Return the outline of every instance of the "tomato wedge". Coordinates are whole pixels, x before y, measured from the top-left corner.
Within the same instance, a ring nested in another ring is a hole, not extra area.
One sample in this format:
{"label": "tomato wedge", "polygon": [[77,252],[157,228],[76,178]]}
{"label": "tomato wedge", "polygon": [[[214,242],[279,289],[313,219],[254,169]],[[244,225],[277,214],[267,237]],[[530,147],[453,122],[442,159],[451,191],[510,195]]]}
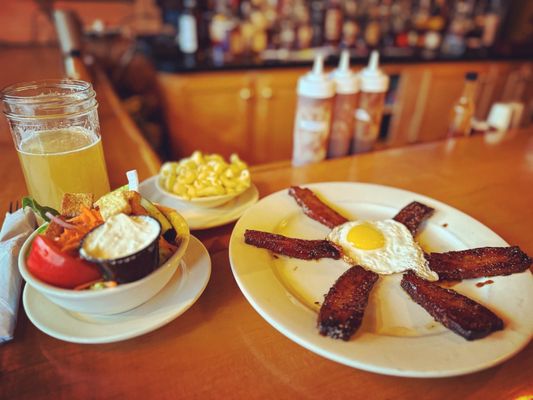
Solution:
{"label": "tomato wedge", "polygon": [[72,256],[66,253],[62,253],[52,240],[42,235],[37,235],[34,240],[28,257],[26,263],[29,271],[37,278],[49,284],[60,287],[72,289],[82,284],[100,279],[102,275],[97,266],[78,257]]}

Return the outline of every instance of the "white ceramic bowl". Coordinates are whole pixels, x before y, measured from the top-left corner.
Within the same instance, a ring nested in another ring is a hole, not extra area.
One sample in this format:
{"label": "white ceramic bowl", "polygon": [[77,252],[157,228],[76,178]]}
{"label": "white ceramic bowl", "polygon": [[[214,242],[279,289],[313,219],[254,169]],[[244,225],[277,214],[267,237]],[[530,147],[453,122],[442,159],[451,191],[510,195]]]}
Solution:
{"label": "white ceramic bowl", "polygon": [[70,311],[87,314],[110,315],[128,311],[144,303],[154,296],[166,285],[177,269],[189,243],[189,234],[184,237],[177,251],[159,268],[140,280],[125,284],[121,284],[113,288],[93,291],[89,290],[78,291],[60,288],[47,284],[33,276],[27,268],[26,259],[33,240],[40,230],[36,230],[26,241],[21,248],[18,262],[21,275],[29,285],[59,306]]}
{"label": "white ceramic bowl", "polygon": [[164,196],[169,196],[187,206],[190,206],[204,208],[214,208],[224,204],[230,201],[236,197],[240,195],[250,187],[247,187],[241,191],[236,193],[223,195],[214,196],[200,197],[189,199],[183,197],[175,194],[164,189],[160,184],[159,179],[156,179],[156,187]]}

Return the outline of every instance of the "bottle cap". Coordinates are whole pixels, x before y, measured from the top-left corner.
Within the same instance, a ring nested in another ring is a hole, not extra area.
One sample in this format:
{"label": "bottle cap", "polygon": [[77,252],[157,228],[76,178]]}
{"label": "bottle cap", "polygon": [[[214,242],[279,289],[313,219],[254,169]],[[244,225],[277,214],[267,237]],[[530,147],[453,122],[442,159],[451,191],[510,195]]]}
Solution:
{"label": "bottle cap", "polygon": [[323,57],[320,53],[315,56],[313,70],[303,76],[298,81],[298,95],[306,97],[324,99],[333,97],[335,94],[335,84],[333,80],[329,78],[327,74],[324,73],[323,68]]}
{"label": "bottle cap", "polygon": [[353,94],[359,92],[360,87],[359,76],[353,72],[350,68],[349,63],[350,62],[348,50],[343,50],[341,54],[340,60],[338,68],[331,73],[331,77],[334,81],[336,85],[336,93],[341,94]]}
{"label": "bottle cap", "polygon": [[366,92],[381,93],[387,91],[389,86],[389,77],[383,71],[379,69],[379,54],[377,50],[373,50],[371,54],[369,61],[368,66],[362,70],[360,74],[361,82],[361,91]]}

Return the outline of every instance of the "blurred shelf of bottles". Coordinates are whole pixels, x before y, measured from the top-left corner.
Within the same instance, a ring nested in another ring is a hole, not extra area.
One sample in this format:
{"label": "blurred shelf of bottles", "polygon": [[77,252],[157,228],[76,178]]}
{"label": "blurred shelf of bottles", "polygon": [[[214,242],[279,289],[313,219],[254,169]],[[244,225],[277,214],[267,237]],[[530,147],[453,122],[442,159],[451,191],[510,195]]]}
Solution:
{"label": "blurred shelf of bottles", "polygon": [[[174,49],[183,55],[192,55],[195,60],[209,60],[214,66],[241,60],[252,59],[256,61],[309,61],[318,47],[325,56],[335,56],[343,49],[348,49],[353,58],[366,58],[372,49],[378,49],[384,58],[413,59],[454,59],[472,56],[482,57],[489,56],[502,38],[502,29],[512,1],[496,0],[242,0],[157,0],[162,12],[164,24],[174,33],[167,36],[167,44],[172,43]],[[159,44],[163,43],[165,39],[159,38]]]}

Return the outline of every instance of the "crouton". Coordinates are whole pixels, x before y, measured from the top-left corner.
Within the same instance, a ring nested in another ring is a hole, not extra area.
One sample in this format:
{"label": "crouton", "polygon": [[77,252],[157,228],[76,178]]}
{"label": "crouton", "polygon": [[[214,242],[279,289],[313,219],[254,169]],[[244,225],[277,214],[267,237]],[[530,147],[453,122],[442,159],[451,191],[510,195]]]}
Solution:
{"label": "crouton", "polygon": [[132,207],[131,202],[140,196],[137,192],[124,190],[120,190],[108,194],[99,199],[95,204],[99,209],[100,213],[105,220],[114,215],[121,213],[128,215],[132,213]]}
{"label": "crouton", "polygon": [[91,208],[94,200],[94,197],[92,193],[64,193],[62,200],[60,214],[64,216],[70,217],[74,217],[80,214],[82,210],[82,206],[89,208]]}

